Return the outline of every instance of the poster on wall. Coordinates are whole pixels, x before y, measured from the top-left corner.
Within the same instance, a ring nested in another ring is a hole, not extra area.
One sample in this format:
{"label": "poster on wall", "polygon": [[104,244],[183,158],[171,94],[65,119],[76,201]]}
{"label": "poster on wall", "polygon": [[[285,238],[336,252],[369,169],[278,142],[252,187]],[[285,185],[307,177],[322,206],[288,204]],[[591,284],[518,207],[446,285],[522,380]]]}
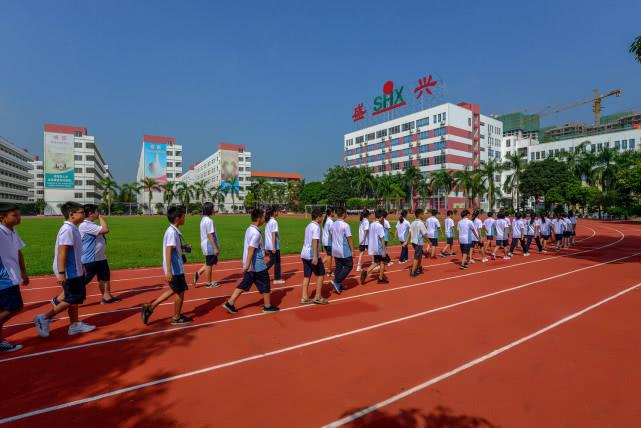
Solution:
{"label": "poster on wall", "polygon": [[45,178],[45,188],[54,189],[74,189],[75,178],[74,173],[74,136],[71,134],[49,133],[45,133],[45,164],[44,168]]}
{"label": "poster on wall", "polygon": [[224,193],[233,187],[237,194],[239,190],[238,167],[239,160],[238,151],[226,150],[221,150],[221,189]]}
{"label": "poster on wall", "polygon": [[156,143],[144,142],[144,157],[145,167],[144,176],[147,178],[154,178],[158,184],[166,184],[167,180],[167,175],[166,171],[167,163],[167,157],[166,144],[160,144]]}

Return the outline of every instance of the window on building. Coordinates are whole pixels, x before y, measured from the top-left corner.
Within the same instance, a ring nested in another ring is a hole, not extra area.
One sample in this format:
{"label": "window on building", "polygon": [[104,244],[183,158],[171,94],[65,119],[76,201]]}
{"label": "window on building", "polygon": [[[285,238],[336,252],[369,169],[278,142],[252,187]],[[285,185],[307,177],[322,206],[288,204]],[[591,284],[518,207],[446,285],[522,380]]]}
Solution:
{"label": "window on building", "polygon": [[76,192],[75,194],[74,192],[74,197],[77,198],[83,198],[83,194],[81,193]]}
{"label": "window on building", "polygon": [[597,146],[597,151],[600,152],[603,150],[603,145],[602,143],[598,143]]}
{"label": "window on building", "polygon": [[629,146],[630,149],[634,149],[635,147],[635,139],[630,139],[628,140]]}
{"label": "window on building", "polygon": [[421,153],[427,153],[429,150],[429,144],[424,144],[420,146],[419,151]]}
{"label": "window on building", "polygon": [[506,147],[510,147],[511,145],[511,141],[512,140],[508,139],[506,141]]}
{"label": "window on building", "polygon": [[177,151],[175,154],[175,156],[179,157],[183,154],[182,153],[181,151]]}
{"label": "window on building", "polygon": [[83,159],[82,155],[74,155],[74,160],[77,161],[82,161]]}
{"label": "window on building", "polygon": [[400,125],[399,125],[389,128],[389,136],[394,135],[400,132]]}
{"label": "window on building", "polygon": [[86,157],[86,161],[95,161],[95,157],[90,155],[87,155]]}
{"label": "window on building", "polygon": [[614,144],[615,149],[619,150],[620,148],[620,141],[615,141]]}
{"label": "window on building", "polygon": [[83,181],[81,180],[75,180],[75,186],[81,186],[83,185]]}
{"label": "window on building", "polygon": [[81,168],[74,168],[74,172],[77,173],[82,173],[83,171],[83,169]]}
{"label": "window on building", "polygon": [[414,122],[408,122],[403,124],[402,125],[402,131],[406,131],[410,130],[414,128]]}
{"label": "window on building", "polygon": [[375,138],[375,134],[373,131],[372,133],[368,133],[366,136],[366,141],[369,141],[374,139]]}
{"label": "window on building", "polygon": [[471,118],[468,118],[468,126],[472,127],[470,126],[472,126],[471,122]]}
{"label": "window on building", "polygon": [[606,142],[605,145],[605,149],[609,149],[609,142]]}
{"label": "window on building", "polygon": [[167,178],[173,178],[173,173],[171,173],[167,172]]}
{"label": "window on building", "polygon": [[429,131],[424,131],[419,133],[419,138],[420,140],[424,140],[429,138]]}
{"label": "window on building", "polygon": [[446,121],[446,112],[443,112],[443,115],[442,120],[445,121]]}
{"label": "window on building", "polygon": [[429,117],[425,117],[425,118],[418,119],[416,122],[416,126],[419,127],[425,126],[429,125]]}
{"label": "window on building", "polygon": [[533,152],[530,153],[531,157],[531,160],[535,160],[535,153]]}
{"label": "window on building", "polygon": [[82,142],[74,142],[74,148],[81,148],[83,147]]}
{"label": "window on building", "polygon": [[82,137],[83,135],[81,131],[74,131],[74,136],[77,137]]}
{"label": "window on building", "polygon": [[430,163],[429,162],[430,158],[428,157],[424,157],[419,160],[419,166],[429,166]]}
{"label": "window on building", "polygon": [[363,136],[357,136],[355,140],[356,144],[360,144],[360,143],[364,142],[364,138],[366,137]]}

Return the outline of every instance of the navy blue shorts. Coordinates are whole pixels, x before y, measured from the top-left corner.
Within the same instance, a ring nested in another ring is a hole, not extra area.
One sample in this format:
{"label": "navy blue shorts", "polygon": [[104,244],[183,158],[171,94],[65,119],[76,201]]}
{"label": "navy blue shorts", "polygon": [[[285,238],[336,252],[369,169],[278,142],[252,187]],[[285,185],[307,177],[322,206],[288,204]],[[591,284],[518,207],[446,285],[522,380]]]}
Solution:
{"label": "navy blue shorts", "polygon": [[243,278],[239,285],[235,287],[244,291],[248,291],[254,283],[260,294],[265,294],[270,293],[270,280],[268,270],[264,270],[259,272],[250,271],[243,273]]}
{"label": "navy blue shorts", "polygon": [[546,240],[550,240],[550,234],[545,234],[547,235],[542,235],[542,239],[548,241]]}
{"label": "navy blue shorts", "polygon": [[432,246],[436,247],[438,244],[438,239],[436,238],[429,238],[429,240]]}
{"label": "navy blue shorts", "polygon": [[86,298],[86,286],[85,277],[81,276],[79,277],[66,279],[63,288],[64,292],[64,296],[63,300],[67,303],[74,305],[78,305],[83,303]]}
{"label": "navy blue shorts", "polygon": [[453,237],[448,237],[447,240],[447,244],[449,245],[453,245],[454,239]]}
{"label": "navy blue shorts", "polygon": [[330,256],[332,256],[332,246],[330,245],[326,245],[328,246],[324,246],[325,252]]}
{"label": "navy blue shorts", "polygon": [[218,256],[216,255],[206,255],[205,258],[205,264],[208,266],[213,266],[217,264],[218,262]]}
{"label": "navy blue shorts", "polygon": [[169,285],[171,289],[174,293],[181,293],[187,290],[188,286],[184,274],[179,274],[177,275],[173,275],[172,281],[169,284]]}
{"label": "navy blue shorts", "polygon": [[486,235],[486,240],[489,241],[493,241],[494,239],[493,235]]}
{"label": "navy blue shorts", "polygon": [[16,312],[23,308],[24,305],[19,286],[16,285],[0,290],[0,309],[10,312]]}
{"label": "navy blue shorts", "polygon": [[360,252],[364,252],[368,247],[367,245],[359,245],[359,250]]}
{"label": "navy blue shorts", "polygon": [[85,277],[85,284],[87,284],[93,280],[94,276],[97,277],[98,281],[105,281],[105,282],[110,280],[110,269],[107,260],[102,260],[84,264],[86,274]]}
{"label": "navy blue shorts", "polygon": [[304,270],[304,277],[307,278],[311,277],[312,273],[317,276],[325,276],[325,271],[324,264],[320,258],[318,258],[318,262],[314,265],[312,264],[312,260],[308,259],[302,259]]}
{"label": "navy blue shorts", "polygon": [[373,262],[377,264],[382,262],[384,258],[382,255],[374,255],[373,258]]}
{"label": "navy blue shorts", "polygon": [[572,232],[570,231],[564,231],[563,233],[563,237],[570,237],[572,236]]}
{"label": "navy blue shorts", "polygon": [[423,245],[416,244],[412,244],[414,249],[414,259],[419,261],[422,260],[423,254]]}
{"label": "navy blue shorts", "polygon": [[497,238],[496,245],[498,247],[504,247],[508,246],[508,240],[504,239],[502,240],[498,240]]}
{"label": "navy blue shorts", "polygon": [[460,247],[462,254],[465,254],[469,253],[472,247],[472,244],[468,244],[460,243]]}

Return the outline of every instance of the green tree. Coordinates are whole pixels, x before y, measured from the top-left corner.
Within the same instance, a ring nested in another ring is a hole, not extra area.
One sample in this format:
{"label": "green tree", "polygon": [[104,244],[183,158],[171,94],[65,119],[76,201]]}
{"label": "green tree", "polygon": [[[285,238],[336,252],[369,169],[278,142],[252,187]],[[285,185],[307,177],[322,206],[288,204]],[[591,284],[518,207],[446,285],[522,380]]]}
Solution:
{"label": "green tree", "polygon": [[174,182],[166,182],[165,184],[161,185],[161,186],[163,193],[163,201],[164,203],[166,208],[168,208],[176,197],[176,183]]}
{"label": "green tree", "polygon": [[246,196],[243,204],[246,209],[250,209],[255,207],[256,205],[256,201],[254,193],[251,191],[249,191]]}
{"label": "green tree", "polygon": [[487,190],[488,202],[490,211],[494,210],[496,203],[497,196],[500,197],[501,193],[500,187],[496,186],[495,176],[500,175],[503,169],[501,164],[495,159],[491,159],[486,162],[482,162],[480,171],[479,172],[482,177],[482,184]]}
{"label": "green tree", "polygon": [[238,179],[238,176],[234,176],[230,179],[232,184],[229,188],[229,194],[231,194],[232,200],[232,211],[236,213],[236,199],[239,195],[239,188],[233,183],[236,183]]}
{"label": "green tree", "polygon": [[596,155],[594,164],[592,168],[592,182],[597,183],[605,193],[614,187],[614,181],[618,168],[617,159],[618,161],[616,149],[605,149]]}
{"label": "green tree", "polygon": [[200,180],[196,182],[192,185],[193,190],[194,198],[201,203],[201,209],[204,209],[204,203],[206,198],[209,194],[207,182],[204,180]]}
{"label": "green tree", "polygon": [[507,193],[511,193],[513,202],[516,199],[517,210],[521,205],[521,201],[519,193],[519,186],[523,172],[525,169],[527,164],[525,155],[521,154],[517,154],[507,153],[505,157],[506,160],[503,164],[502,168],[506,171],[510,171],[504,183],[503,190]]}
{"label": "green tree", "polygon": [[357,195],[351,182],[351,177],[346,168],[342,166],[336,166],[327,170],[323,181],[327,194],[327,199],[330,205],[335,206],[333,207],[345,206],[346,200]]}
{"label": "green tree", "polygon": [[375,184],[375,179],[371,172],[370,168],[366,167],[362,167],[360,168],[355,168],[351,170],[352,174],[352,181],[355,191],[360,198],[368,198],[372,196],[374,192]]}
{"label": "green tree", "polygon": [[183,205],[187,208],[189,205],[193,196],[193,190],[192,186],[185,182],[181,182],[183,181],[177,183],[176,195],[181,203]]}
{"label": "green tree", "polygon": [[159,183],[153,178],[149,177],[146,177],[141,180],[140,184],[142,185],[143,189],[148,192],[148,202],[147,206],[149,210],[149,214],[152,214],[151,210],[152,204],[152,200],[153,192],[161,190]]}
{"label": "green tree", "polygon": [[631,44],[629,48],[629,51],[634,57],[637,62],[641,63],[641,36],[637,36]]}
{"label": "green tree", "polygon": [[377,181],[377,185],[375,191],[375,195],[388,211],[390,210],[391,202],[403,199],[406,195],[402,188],[391,175],[382,175]]}
{"label": "green tree", "polygon": [[472,206],[471,196],[474,177],[474,173],[468,165],[462,170],[458,170],[454,172],[454,176],[457,188],[463,191],[465,200],[465,208]]}
{"label": "green tree", "polygon": [[319,200],[327,199],[328,196],[327,187],[323,182],[310,182],[308,183],[304,183],[300,191],[300,203],[303,205],[308,205],[319,204]]}
{"label": "green tree", "polygon": [[46,207],[46,201],[45,203],[44,199],[37,199],[35,202],[35,206],[36,210],[39,215],[43,215]]}
{"label": "green tree", "polygon": [[96,187],[102,192],[102,199],[104,199],[107,205],[108,215],[111,216],[111,206],[115,197],[120,189],[118,185],[114,180],[109,177],[105,177],[96,183]]}
{"label": "green tree", "polygon": [[429,183],[432,193],[436,193],[438,198],[438,204],[440,207],[440,197],[443,193],[445,200],[445,206],[447,210],[448,204],[448,197],[454,186],[456,181],[451,171],[442,169],[436,171],[430,176]]}
{"label": "green tree", "polygon": [[261,196],[263,192],[264,188],[267,183],[266,179],[262,177],[260,177],[256,179],[253,179],[249,187],[249,190],[254,194],[256,201],[256,205],[260,205],[261,201]]}
{"label": "green tree", "polygon": [[412,165],[404,170],[401,181],[403,186],[403,190],[407,197],[408,204],[413,211],[416,207],[416,194],[417,186],[423,181],[423,177],[420,171],[416,167]]}
{"label": "green tree", "polygon": [[[552,189],[560,186],[564,183],[577,181],[565,163],[549,158],[542,161],[534,162],[529,163],[522,173],[519,180],[519,191],[524,198],[536,197],[547,197],[547,193]],[[562,194],[558,190],[557,194]],[[546,205],[549,203],[546,199]],[[553,201],[557,203],[562,201]]]}

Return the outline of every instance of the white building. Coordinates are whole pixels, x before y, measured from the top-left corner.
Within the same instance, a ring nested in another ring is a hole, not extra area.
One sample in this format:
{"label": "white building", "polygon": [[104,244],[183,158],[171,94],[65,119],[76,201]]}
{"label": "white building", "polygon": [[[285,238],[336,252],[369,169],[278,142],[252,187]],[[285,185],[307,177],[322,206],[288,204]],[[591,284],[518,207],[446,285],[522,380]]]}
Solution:
{"label": "white building", "polygon": [[31,177],[31,165],[32,157],[26,150],[16,146],[3,137],[0,137],[0,202],[23,203],[27,203],[32,193],[30,181]]}
{"label": "white building", "polygon": [[[151,207],[147,208],[153,212],[154,208],[157,203],[163,203],[163,196],[162,185],[168,182],[178,182],[182,176],[183,171],[182,158],[182,146],[176,143],[176,138],[150,135],[144,135],[141,150],[137,174],[137,182],[140,183],[145,178],[154,178],[158,186],[158,190],[152,191],[152,198]],[[147,205],[149,202],[149,189],[144,189],[138,196],[138,203]]]}
{"label": "white building", "polygon": [[[444,169],[454,171],[469,167],[475,170],[491,157],[500,161],[500,145],[502,134],[502,124],[499,120],[481,114],[479,105],[469,103],[445,104],[429,108],[345,134],[344,139],[344,166],[349,167],[370,167],[375,175],[398,174],[412,165],[419,169],[426,178],[433,172]],[[441,210],[464,207],[464,194],[456,189],[448,195],[440,195],[431,201],[430,206]]]}
{"label": "white building", "polygon": [[[201,181],[205,182],[208,190],[220,189],[226,193],[223,204],[226,210],[231,210],[232,205],[242,206],[251,184],[251,177],[252,157],[251,152],[247,151],[244,145],[228,144],[218,144],[218,150],[207,158],[190,166],[188,171],[184,174],[180,180],[191,185]],[[237,193],[231,190],[237,188]]]}
{"label": "white building", "polygon": [[30,186],[32,191],[29,200],[31,202],[35,202],[38,200],[44,200],[44,167],[43,162],[37,155],[34,160],[30,162],[32,168],[31,173],[31,177],[29,180]]}
{"label": "white building", "polygon": [[101,204],[102,192],[96,187],[96,183],[107,177],[112,178],[108,166],[100,149],[95,141],[95,137],[88,135],[87,128],[73,126],[50,124],[44,124],[44,199],[46,203],[45,215],[60,214],[60,205],[68,201],[73,201],[83,204]]}

